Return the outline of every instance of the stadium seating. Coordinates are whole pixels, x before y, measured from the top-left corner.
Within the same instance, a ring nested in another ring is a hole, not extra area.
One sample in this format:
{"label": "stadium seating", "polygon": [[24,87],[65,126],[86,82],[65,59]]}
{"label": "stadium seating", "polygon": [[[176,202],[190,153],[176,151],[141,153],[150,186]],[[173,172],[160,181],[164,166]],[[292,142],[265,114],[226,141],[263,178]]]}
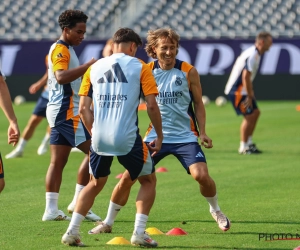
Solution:
{"label": "stadium seating", "polygon": [[1,22],[0,31],[0,39],[10,40],[15,39],[27,40],[56,39],[61,32],[57,22],[58,17],[63,10],[72,8],[82,10],[89,16],[87,30],[86,39],[106,39],[112,36],[115,30],[120,27],[130,27],[137,31],[142,37],[146,36],[148,30],[163,27],[173,27],[184,38],[190,39],[195,38],[218,38],[222,37],[237,38],[246,38],[255,36],[259,30],[271,31],[274,37],[300,37],[300,0],[158,0],[154,2],[150,0],[54,0],[2,0],[0,4],[0,18]]}

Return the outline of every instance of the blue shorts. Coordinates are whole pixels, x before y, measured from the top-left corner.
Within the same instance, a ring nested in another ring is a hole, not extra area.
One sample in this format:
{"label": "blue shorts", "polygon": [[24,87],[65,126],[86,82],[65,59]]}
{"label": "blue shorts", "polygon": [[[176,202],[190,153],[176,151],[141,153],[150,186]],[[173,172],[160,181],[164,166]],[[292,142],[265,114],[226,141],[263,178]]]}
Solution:
{"label": "blue shorts", "polygon": [[75,147],[86,141],[91,139],[91,137],[89,133],[83,124],[79,116],[76,116],[56,126],[51,128],[50,141],[50,145],[65,145],[73,147]]}
{"label": "blue shorts", "polygon": [[245,115],[253,113],[254,110],[257,109],[258,109],[257,104],[255,99],[252,99],[252,108],[246,108],[244,104],[244,102],[247,97],[246,95],[228,95],[229,98],[232,103],[235,110],[238,116],[239,115]]}
{"label": "blue shorts", "polygon": [[[134,180],[140,176],[149,175],[155,171],[152,159],[150,153],[146,144],[142,140],[141,136],[138,135],[134,144],[131,150],[127,155],[117,156],[119,163],[124,166],[124,168],[128,170],[132,180]],[[99,155],[93,150],[91,145],[90,150],[90,173],[97,179],[100,177],[107,177],[110,173],[110,169],[114,156]]]}
{"label": "blue shorts", "polygon": [[0,179],[3,178],[4,178],[4,168],[2,159],[1,154],[0,152]]}
{"label": "blue shorts", "polygon": [[41,96],[40,96],[37,102],[33,112],[34,115],[39,116],[46,117],[46,110],[48,101],[49,100],[45,98]]}
{"label": "blue shorts", "polygon": [[205,162],[206,164],[206,159],[204,154],[200,146],[197,142],[192,142],[190,143],[163,143],[161,149],[158,153],[153,156],[154,165],[155,165],[161,160],[165,157],[169,155],[173,155],[180,161],[182,165],[186,170],[188,174],[190,174],[189,167],[191,165],[198,162]]}

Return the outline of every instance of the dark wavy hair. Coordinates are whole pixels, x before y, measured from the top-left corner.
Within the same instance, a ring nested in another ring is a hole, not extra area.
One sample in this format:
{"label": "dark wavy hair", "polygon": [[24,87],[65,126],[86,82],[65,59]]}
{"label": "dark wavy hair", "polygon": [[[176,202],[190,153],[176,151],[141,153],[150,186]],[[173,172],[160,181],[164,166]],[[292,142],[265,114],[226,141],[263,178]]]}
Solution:
{"label": "dark wavy hair", "polygon": [[142,41],[139,35],[132,30],[133,29],[127,28],[119,28],[121,29],[117,30],[113,36],[112,41],[113,39],[113,43],[119,44],[121,43],[134,42],[137,46],[141,46],[142,45]]}
{"label": "dark wavy hair", "polygon": [[86,23],[88,18],[88,16],[83,12],[79,10],[67,10],[60,14],[58,21],[60,27],[62,30],[67,27],[71,29],[76,26],[77,23]]}

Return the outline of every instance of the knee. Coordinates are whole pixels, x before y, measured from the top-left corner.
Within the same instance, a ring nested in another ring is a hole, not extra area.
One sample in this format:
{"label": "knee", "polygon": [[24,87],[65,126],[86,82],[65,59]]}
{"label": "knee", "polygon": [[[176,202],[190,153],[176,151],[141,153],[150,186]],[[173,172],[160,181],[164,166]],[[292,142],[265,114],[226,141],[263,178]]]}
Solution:
{"label": "knee", "polygon": [[197,174],[192,177],[200,184],[203,185],[207,185],[210,181],[211,179],[208,173],[206,172],[197,172]]}
{"label": "knee", "polygon": [[152,174],[144,176],[139,177],[138,179],[141,185],[147,185],[156,186],[156,177],[155,173],[152,173]]}

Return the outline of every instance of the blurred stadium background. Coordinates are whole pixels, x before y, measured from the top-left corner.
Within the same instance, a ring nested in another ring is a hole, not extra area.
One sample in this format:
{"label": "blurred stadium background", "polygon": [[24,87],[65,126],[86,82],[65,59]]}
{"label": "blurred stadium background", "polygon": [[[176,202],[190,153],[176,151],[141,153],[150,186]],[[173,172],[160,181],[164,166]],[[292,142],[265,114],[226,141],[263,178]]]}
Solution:
{"label": "blurred stadium background", "polygon": [[[84,44],[76,47],[81,63],[93,56],[97,58],[101,58],[101,51],[106,41],[120,27],[130,27],[140,34],[142,38],[146,37],[148,30],[163,27],[172,27],[181,35],[181,48],[178,57],[195,65],[201,76],[204,94],[213,99],[223,94],[223,90],[234,61],[241,51],[254,43],[254,39],[257,33],[262,30],[271,32],[274,38],[274,45],[268,53],[263,57],[259,74],[255,81],[255,88],[258,99],[275,100],[299,99],[300,87],[299,79],[300,71],[300,0],[158,0],[154,2],[149,0],[1,0],[0,7],[0,55],[2,63],[2,68],[7,77],[7,81],[13,97],[20,94],[24,95],[27,100],[36,100],[38,95],[29,95],[28,86],[42,76],[45,70],[44,59],[52,42],[58,38],[61,33],[57,20],[60,13],[66,9],[79,9],[83,11],[89,16]],[[150,60],[142,50],[136,55],[146,61]]]}

